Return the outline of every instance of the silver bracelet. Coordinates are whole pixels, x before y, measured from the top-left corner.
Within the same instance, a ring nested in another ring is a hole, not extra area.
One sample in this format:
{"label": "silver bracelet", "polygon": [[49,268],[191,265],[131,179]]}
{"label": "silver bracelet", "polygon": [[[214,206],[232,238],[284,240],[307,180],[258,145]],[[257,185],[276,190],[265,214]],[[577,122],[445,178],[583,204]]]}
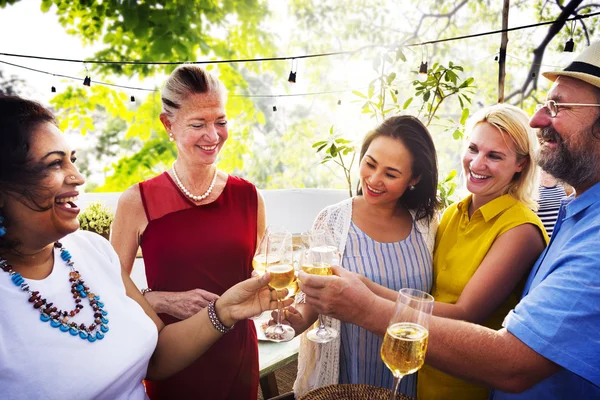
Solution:
{"label": "silver bracelet", "polygon": [[226,327],[219,319],[216,313],[215,305],[216,301],[215,299],[208,304],[207,308],[208,312],[208,316],[214,328],[221,333],[226,333],[232,329],[235,325],[235,324],[230,327]]}
{"label": "silver bracelet", "polygon": [[146,293],[151,292],[152,292],[152,289],[148,288],[145,288],[141,289],[141,292],[142,296],[145,296]]}

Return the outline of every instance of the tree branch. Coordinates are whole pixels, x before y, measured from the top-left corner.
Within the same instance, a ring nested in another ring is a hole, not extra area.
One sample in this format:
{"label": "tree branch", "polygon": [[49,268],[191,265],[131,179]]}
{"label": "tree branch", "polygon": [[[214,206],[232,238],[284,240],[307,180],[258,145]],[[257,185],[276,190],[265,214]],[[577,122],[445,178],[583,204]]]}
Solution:
{"label": "tree branch", "polygon": [[468,3],[468,0],[463,0],[453,8],[453,9],[446,13],[422,13],[421,17],[411,37],[406,40],[411,40],[416,38],[419,36],[421,28],[423,23],[426,18],[445,18],[449,20],[465,5]]}
{"label": "tree branch", "polygon": [[[504,31],[501,36],[501,41],[499,54],[499,58],[498,91],[498,103],[504,103],[505,74],[506,52],[508,41],[508,32]],[[510,2],[509,0],[504,0],[504,3],[502,17],[502,29],[505,30],[508,28],[508,22]]]}
{"label": "tree branch", "polygon": [[567,18],[571,15],[575,13],[576,8],[580,5],[583,0],[571,0],[567,5],[563,7],[561,13],[553,24],[551,24],[545,37],[535,50],[533,51],[534,57],[525,81],[521,87],[504,98],[506,102],[517,95],[521,95],[520,101],[522,102],[525,93],[530,94],[532,91],[537,90],[537,84],[544,53],[551,40],[558,34],[565,24]]}

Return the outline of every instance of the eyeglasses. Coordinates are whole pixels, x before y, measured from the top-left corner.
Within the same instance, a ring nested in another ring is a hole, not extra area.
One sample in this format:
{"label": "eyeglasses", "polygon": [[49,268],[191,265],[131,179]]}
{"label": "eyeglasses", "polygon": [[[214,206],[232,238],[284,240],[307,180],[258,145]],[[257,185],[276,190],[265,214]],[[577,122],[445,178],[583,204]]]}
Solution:
{"label": "eyeglasses", "polygon": [[593,104],[571,103],[558,103],[553,100],[549,100],[542,104],[538,104],[536,108],[536,112],[543,108],[546,108],[548,113],[551,118],[553,118],[557,116],[560,107],[570,106],[575,107],[600,107],[600,104]]}

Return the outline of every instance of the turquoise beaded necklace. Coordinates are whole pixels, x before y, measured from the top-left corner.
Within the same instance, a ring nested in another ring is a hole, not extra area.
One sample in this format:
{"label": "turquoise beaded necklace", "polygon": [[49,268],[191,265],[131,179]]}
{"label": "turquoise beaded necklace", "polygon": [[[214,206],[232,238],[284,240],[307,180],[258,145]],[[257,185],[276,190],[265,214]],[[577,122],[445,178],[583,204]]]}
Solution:
{"label": "turquoise beaded necklace", "polygon": [[[56,328],[61,332],[68,333],[74,337],[79,336],[82,340],[87,340],[92,343],[98,340],[103,340],[105,333],[109,331],[108,324],[109,320],[106,317],[108,313],[104,309],[104,303],[100,301],[100,297],[91,292],[81,277],[80,273],[74,267],[74,263],[71,259],[70,253],[64,248],[60,242],[55,242],[54,247],[60,249],[60,256],[70,269],[69,276],[69,282],[71,282],[71,291],[75,302],[75,306],[72,310],[66,311],[60,310],[40,295],[38,291],[31,291],[29,285],[21,275],[13,270],[12,266],[5,259],[0,256],[0,268],[9,274],[12,281],[16,286],[29,295],[28,301],[40,312],[40,320],[43,322],[49,322],[51,327]],[[94,322],[88,326],[68,321],[83,309],[82,298],[87,298],[94,313]]]}

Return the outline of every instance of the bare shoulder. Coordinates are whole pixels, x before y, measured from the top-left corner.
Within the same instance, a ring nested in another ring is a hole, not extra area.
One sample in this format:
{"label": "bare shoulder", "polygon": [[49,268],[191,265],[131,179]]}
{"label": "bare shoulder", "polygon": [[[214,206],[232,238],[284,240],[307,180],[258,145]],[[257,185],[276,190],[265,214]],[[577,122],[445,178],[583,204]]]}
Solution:
{"label": "bare shoulder", "polygon": [[129,222],[140,223],[146,223],[146,217],[142,200],[140,189],[138,184],[134,184],[122,193],[118,201],[116,216],[116,219],[125,219]]}
{"label": "bare shoulder", "polygon": [[262,195],[259,190],[256,190],[257,196],[258,206],[259,212],[262,208],[263,211],[265,209],[265,205],[263,196]]}
{"label": "bare shoulder", "polygon": [[118,202],[119,207],[124,206],[133,206],[138,205],[143,206],[142,203],[141,193],[140,191],[139,184],[134,184],[124,191],[121,195]]}
{"label": "bare shoulder", "polygon": [[263,197],[258,189],[256,190],[257,196],[257,234],[258,240],[257,244],[261,240],[264,233],[266,229],[266,211]]}
{"label": "bare shoulder", "polygon": [[525,239],[525,243],[529,243],[528,240],[532,240],[538,238],[544,240],[544,237],[538,226],[531,222],[527,222],[513,227],[509,229],[505,232],[499,236],[497,240],[501,239],[512,242],[520,243]]}

